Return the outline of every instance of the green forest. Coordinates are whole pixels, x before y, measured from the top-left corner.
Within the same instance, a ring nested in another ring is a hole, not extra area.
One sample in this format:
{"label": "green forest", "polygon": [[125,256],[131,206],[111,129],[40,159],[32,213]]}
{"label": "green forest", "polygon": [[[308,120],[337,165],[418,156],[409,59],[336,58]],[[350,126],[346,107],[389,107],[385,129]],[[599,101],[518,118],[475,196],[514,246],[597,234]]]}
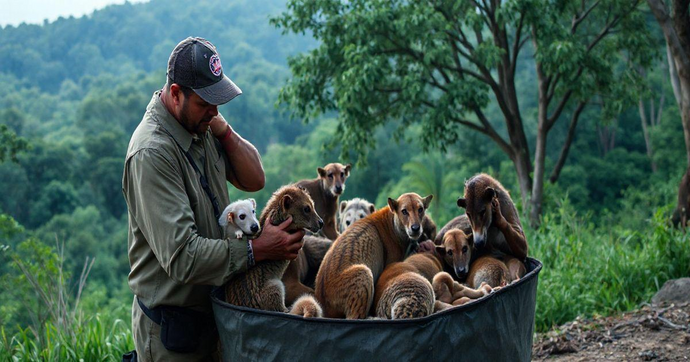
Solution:
{"label": "green forest", "polygon": [[[260,208],[281,185],[317,176],[316,168],[335,161],[354,165],[341,200],[362,197],[381,207],[404,192],[435,195],[429,212],[439,227],[465,211],[455,206],[466,179],[482,171],[495,177],[510,191],[525,227],[530,255],[545,264],[539,282],[535,325],[539,333],[580,316],[607,315],[632,309],[649,300],[666,280],[690,275],[690,252],[688,235],[670,225],[680,183],[688,164],[681,114],[669,74],[669,56],[662,30],[645,2],[605,1],[591,12],[578,1],[506,1],[496,17],[503,24],[498,31],[465,1],[425,2],[331,1],[155,0],[145,3],[112,5],[83,17],[0,28],[0,288],[0,359],[116,360],[133,347],[130,329],[132,294],[127,284],[127,212],[121,185],[126,148],[153,92],[164,86],[167,61],[173,47],[187,36],[205,37],[217,46],[227,74],[243,91],[243,95],[219,109],[237,133],[254,144],[261,153],[267,185],[258,193],[243,193],[229,185],[230,200],[253,196]],[[446,41],[451,34],[466,34],[472,36],[457,41],[473,51],[466,57]]]}

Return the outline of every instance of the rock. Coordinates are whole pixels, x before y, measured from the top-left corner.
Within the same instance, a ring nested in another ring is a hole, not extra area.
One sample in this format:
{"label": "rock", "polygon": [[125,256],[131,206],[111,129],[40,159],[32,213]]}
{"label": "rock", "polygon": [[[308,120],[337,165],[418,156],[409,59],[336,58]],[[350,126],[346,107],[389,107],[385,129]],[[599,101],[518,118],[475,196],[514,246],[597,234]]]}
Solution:
{"label": "rock", "polygon": [[668,304],[673,303],[677,304],[690,302],[690,278],[681,278],[667,281],[660,290],[656,293],[652,299],[652,303],[656,305],[664,303]]}

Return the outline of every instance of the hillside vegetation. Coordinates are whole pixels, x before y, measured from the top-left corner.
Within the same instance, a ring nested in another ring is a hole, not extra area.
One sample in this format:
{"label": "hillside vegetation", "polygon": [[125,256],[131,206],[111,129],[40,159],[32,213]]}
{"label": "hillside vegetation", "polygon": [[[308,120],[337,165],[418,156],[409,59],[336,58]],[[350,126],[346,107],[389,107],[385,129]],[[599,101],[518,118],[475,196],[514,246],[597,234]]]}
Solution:
{"label": "hillside vegetation", "polygon": [[[153,92],[163,86],[168,55],[177,42],[190,35],[206,37],[218,47],[226,73],[244,90],[243,95],[219,109],[237,132],[257,146],[262,156],[267,181],[265,189],[252,195],[229,188],[231,199],[253,196],[261,207],[275,189],[287,182],[317,177],[316,168],[337,160],[354,163],[342,200],[362,196],[382,208],[388,199],[410,191],[434,196],[430,213],[439,226],[462,212],[455,204],[466,179],[479,172],[489,172],[511,191],[521,214],[525,218],[518,191],[518,183],[512,161],[484,135],[460,129],[457,139],[444,151],[423,151],[424,128],[418,125],[385,124],[367,130],[373,146],[362,158],[355,150],[343,150],[336,133],[336,115],[328,112],[306,123],[291,117],[286,105],[278,102],[280,91],[291,75],[287,60],[319,45],[309,34],[283,34],[268,21],[286,10],[284,1],[153,0],[149,3],[114,5],[81,18],[63,18],[44,24],[0,28],[0,127],[3,143],[0,155],[0,360],[23,360],[118,360],[132,345],[129,316],[133,298],[127,284],[127,210],[121,190],[123,164],[129,138],[139,122]],[[588,107],[583,113],[567,160],[557,184],[546,183],[541,226],[535,229],[525,225],[531,255],[545,263],[539,282],[536,327],[540,332],[579,316],[604,315],[632,309],[647,301],[667,279],[690,275],[690,252],[687,235],[669,227],[678,183],[686,165],[681,121],[668,77],[663,39],[652,18],[647,23],[656,42],[653,65],[645,74],[647,89],[639,101],[661,110],[658,123],[649,129],[655,152],[648,156],[637,103],[610,117],[599,107]],[[517,62],[516,85],[529,140],[536,132],[537,90],[532,88],[536,76],[533,60],[529,56]],[[555,164],[569,124],[555,124],[546,153],[546,165]],[[485,114],[497,125],[503,118],[494,100],[489,100]],[[19,152],[12,158],[12,144]],[[79,278],[88,271],[86,282]]]}

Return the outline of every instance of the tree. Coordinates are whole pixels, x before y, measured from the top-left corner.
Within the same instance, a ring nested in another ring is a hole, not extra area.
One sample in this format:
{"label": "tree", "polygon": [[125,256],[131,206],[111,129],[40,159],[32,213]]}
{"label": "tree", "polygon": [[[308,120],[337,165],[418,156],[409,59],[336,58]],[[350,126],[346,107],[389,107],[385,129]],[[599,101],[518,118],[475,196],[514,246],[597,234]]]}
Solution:
{"label": "tree", "polygon": [[[295,116],[305,118],[307,122],[323,112],[338,110],[338,136],[343,142],[343,150],[354,150],[361,156],[372,146],[371,129],[390,121],[399,122],[398,135],[415,122],[424,127],[422,141],[425,148],[436,148],[444,151],[456,141],[463,127],[486,135],[512,160],[518,177],[523,204],[529,206],[531,223],[536,224],[541,213],[548,134],[558,121],[568,120],[570,127],[550,178],[555,183],[566,160],[580,115],[592,98],[599,98],[604,106],[603,113],[609,117],[622,108],[621,94],[629,91],[639,79],[629,68],[619,66],[621,52],[638,64],[648,65],[651,40],[638,9],[642,0],[552,1],[541,0],[387,1],[290,0],[287,11],[271,21],[286,32],[302,33],[309,32],[322,43],[316,49],[288,60],[293,76],[281,92],[281,101],[289,103]],[[537,74],[538,107],[533,162],[528,139],[528,128],[521,111],[515,78],[521,64],[532,60]],[[491,100],[496,103],[503,118],[502,126],[485,111]],[[533,60],[521,53],[527,43],[534,49]]]}
{"label": "tree", "polygon": [[[664,0],[648,0],[649,6],[662,29],[667,45],[667,54],[670,54],[669,59],[670,76],[676,100],[681,114],[688,166],[686,174],[690,174],[690,0],[672,0],[670,12]],[[686,209],[685,198],[681,196],[685,187],[684,182],[680,182],[677,210]]]}

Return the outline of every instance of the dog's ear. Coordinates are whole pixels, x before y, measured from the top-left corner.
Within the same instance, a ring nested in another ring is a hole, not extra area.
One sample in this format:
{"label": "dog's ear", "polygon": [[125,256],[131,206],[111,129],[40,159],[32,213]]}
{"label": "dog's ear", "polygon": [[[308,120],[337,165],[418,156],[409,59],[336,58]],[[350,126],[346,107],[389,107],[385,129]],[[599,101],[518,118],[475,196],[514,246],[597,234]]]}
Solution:
{"label": "dog's ear", "polygon": [[287,195],[284,195],[281,201],[282,206],[284,210],[288,210],[291,205],[293,201],[291,196],[286,194]]}
{"label": "dog's ear", "polygon": [[398,204],[397,200],[391,199],[393,198],[388,198],[388,204],[390,208],[393,212],[397,212],[398,208]]}
{"label": "dog's ear", "polygon": [[373,204],[369,204],[369,208],[368,206],[369,212],[370,214],[375,212],[376,210],[375,205]]}
{"label": "dog's ear", "polygon": [[444,245],[436,245],[435,248],[436,251],[440,256],[445,257],[446,253],[446,249]]}
{"label": "dog's ear", "polygon": [[251,203],[254,209],[256,209],[256,203],[255,199],[251,198],[249,200]]}
{"label": "dog's ear", "polygon": [[346,177],[349,176],[350,172],[352,167],[350,163],[348,163],[345,167],[345,175]]}
{"label": "dog's ear", "polygon": [[490,187],[485,190],[483,195],[482,196],[482,200],[485,202],[491,202],[496,195],[496,192],[494,188],[493,188]]}
{"label": "dog's ear", "polygon": [[466,208],[466,199],[461,197],[462,198],[458,198],[457,202],[457,206],[461,208]]}
{"label": "dog's ear", "polygon": [[229,212],[227,215],[227,220],[230,224],[234,224],[234,214],[233,212]]}
{"label": "dog's ear", "polygon": [[321,167],[318,167],[317,170],[318,174],[321,178],[325,178],[327,177],[327,173],[325,169]]}
{"label": "dog's ear", "polygon": [[341,202],[339,207],[340,213],[343,213],[347,206],[348,201],[341,201]]}
{"label": "dog's ear", "polygon": [[429,195],[423,199],[423,203],[424,207],[425,210],[429,208],[430,202],[431,202],[433,198],[433,194],[431,194]]}

